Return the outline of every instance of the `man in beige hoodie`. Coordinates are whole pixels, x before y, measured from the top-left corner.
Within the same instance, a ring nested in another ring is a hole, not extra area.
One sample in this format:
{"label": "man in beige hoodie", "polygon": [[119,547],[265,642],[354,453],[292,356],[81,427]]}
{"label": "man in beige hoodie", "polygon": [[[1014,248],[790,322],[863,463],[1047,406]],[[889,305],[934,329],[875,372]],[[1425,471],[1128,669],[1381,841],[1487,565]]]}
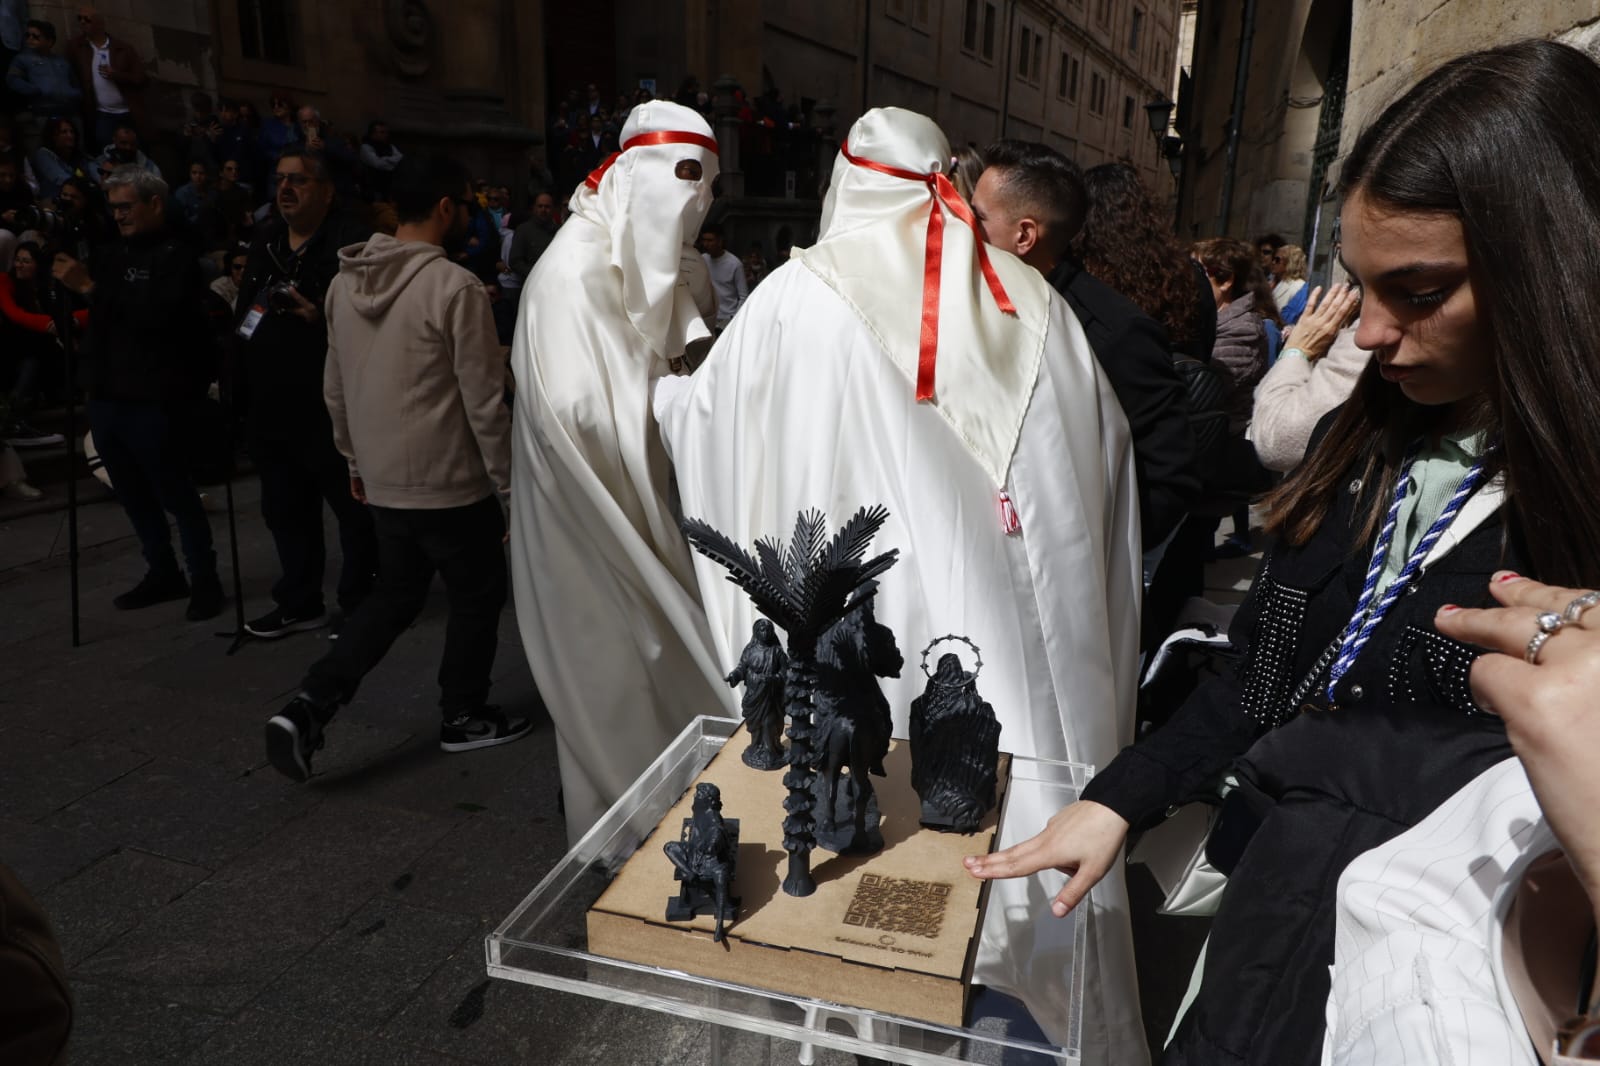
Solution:
{"label": "man in beige hoodie", "polygon": [[323,728],[420,612],[436,570],[445,583],[450,609],[439,679],[443,717],[439,742],[445,751],[463,751],[511,742],[528,734],[528,719],[510,720],[486,702],[508,581],[503,547],[505,524],[502,497],[510,488],[509,412],[504,402],[505,369],[485,289],[471,273],[450,261],[445,248],[465,238],[471,178],[458,161],[438,156],[406,159],[394,172],[391,190],[400,224],[393,238],[380,234],[340,251],[340,270],[325,299],[329,346],[323,387],[337,446],[349,462],[352,494],[371,507],[379,542],[379,584],[346,624],[334,651],[311,666],[299,692],[266,726],[267,753],[274,767],[295,780],[309,779],[312,754],[323,745]]}

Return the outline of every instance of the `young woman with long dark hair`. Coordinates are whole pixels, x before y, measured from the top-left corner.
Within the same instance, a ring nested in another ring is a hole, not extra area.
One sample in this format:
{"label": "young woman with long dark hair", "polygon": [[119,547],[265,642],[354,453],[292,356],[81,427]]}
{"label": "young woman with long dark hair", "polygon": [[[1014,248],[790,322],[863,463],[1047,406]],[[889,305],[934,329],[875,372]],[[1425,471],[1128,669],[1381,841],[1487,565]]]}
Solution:
{"label": "young woman with long dark hair", "polygon": [[47,121],[42,130],[40,147],[31,155],[31,163],[38,183],[40,200],[53,201],[58,198],[63,183],[74,178],[92,183],[95,179],[93,164],[81,150],[77,130],[70,119],[58,118]]}
{"label": "young woman with long dark hair", "polygon": [[[1161,729],[1117,757],[1041,835],[1003,853],[967,861],[977,877],[1013,876],[1051,866],[1073,874],[1053,906],[1065,914],[1114,863],[1130,828],[1156,824],[1170,807],[1213,795],[1224,773],[1237,779],[1211,834],[1208,855],[1230,877],[1212,926],[1199,992],[1166,1051],[1166,1064],[1313,1064],[1321,1057],[1338,877],[1350,860],[1413,827],[1467,782],[1510,755],[1503,722],[1474,704],[1468,670],[1480,650],[1438,633],[1433,620],[1441,606],[1486,604],[1489,576],[1503,569],[1577,589],[1600,586],[1600,433],[1592,414],[1600,388],[1600,308],[1600,135],[1600,67],[1576,49],[1549,42],[1526,42],[1460,57],[1434,72],[1383,113],[1352,147],[1341,171],[1343,259],[1365,293],[1357,343],[1375,354],[1350,401],[1321,424],[1306,462],[1268,498],[1268,528],[1277,537],[1230,632],[1243,654],[1235,674],[1202,686]],[[1548,235],[1558,231],[1571,255],[1551,256]]]}

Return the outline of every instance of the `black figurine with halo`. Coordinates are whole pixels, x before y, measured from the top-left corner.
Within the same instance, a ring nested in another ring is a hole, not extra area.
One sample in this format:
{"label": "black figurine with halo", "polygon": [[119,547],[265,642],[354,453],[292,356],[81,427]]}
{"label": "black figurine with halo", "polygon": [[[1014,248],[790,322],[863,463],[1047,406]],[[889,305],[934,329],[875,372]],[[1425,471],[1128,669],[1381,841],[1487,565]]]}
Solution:
{"label": "black figurine with halo", "polygon": [[[928,679],[923,695],[912,701],[909,726],[913,788],[921,800],[921,825],[931,829],[965,834],[975,832],[995,802],[1001,727],[992,708],[977,692],[976,679],[982,667],[981,651],[970,639],[953,635],[937,638],[923,650],[921,667]],[[935,670],[928,670],[928,656],[937,645],[957,641],[971,648],[975,662],[972,672],[964,671],[959,654],[950,651],[940,656]]]}

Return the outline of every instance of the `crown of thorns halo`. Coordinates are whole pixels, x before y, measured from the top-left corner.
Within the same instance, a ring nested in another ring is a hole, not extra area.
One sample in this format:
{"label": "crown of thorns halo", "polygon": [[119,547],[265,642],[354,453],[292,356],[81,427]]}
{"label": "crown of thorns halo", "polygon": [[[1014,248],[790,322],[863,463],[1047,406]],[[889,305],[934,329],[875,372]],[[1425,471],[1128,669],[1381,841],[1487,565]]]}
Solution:
{"label": "crown of thorns halo", "polygon": [[968,637],[951,634],[935,638],[924,649],[921,655],[921,669],[932,685],[941,688],[951,688],[956,687],[947,683],[939,681],[927,666],[929,653],[941,643],[958,642],[966,644],[973,652],[975,659],[974,669],[970,673],[964,672],[960,684],[962,688],[974,682],[981,671],[983,664],[979,647]]}

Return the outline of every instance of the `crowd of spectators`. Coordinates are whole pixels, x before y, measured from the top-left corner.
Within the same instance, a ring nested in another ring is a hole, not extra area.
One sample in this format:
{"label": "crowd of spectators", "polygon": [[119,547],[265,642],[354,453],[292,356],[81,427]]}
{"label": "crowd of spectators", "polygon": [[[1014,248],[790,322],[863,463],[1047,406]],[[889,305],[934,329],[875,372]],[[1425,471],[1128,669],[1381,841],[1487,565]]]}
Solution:
{"label": "crowd of spectators", "polygon": [[[809,198],[818,195],[819,138],[812,120],[812,99],[790,104],[775,86],[752,98],[741,88],[733,88],[731,104],[738,123],[739,155],[747,195]],[[532,176],[530,195],[550,188],[564,201],[587,174],[619,148],[617,136],[633,107],[656,98],[653,90],[643,87],[620,90],[608,100],[597,82],[589,82],[582,90],[570,89],[553,108],[546,130],[554,170]],[[669,99],[697,112],[716,128],[713,98],[696,77],[687,77]]]}
{"label": "crowd of spectators", "polygon": [[[277,166],[285,156],[307,153],[327,177],[338,219],[353,219],[362,236],[396,227],[389,191],[395,169],[407,156],[382,119],[373,119],[360,137],[336,128],[313,106],[300,103],[285,91],[270,94],[264,114],[248,101],[195,92],[187,96],[185,118],[177,129],[157,130],[146,117],[144,61],[129,43],[110,37],[101,14],[87,7],[76,12],[78,33],[67,40],[49,20],[17,18],[15,47],[0,36],[0,297],[0,493],[33,499],[20,456],[12,450],[60,445],[61,434],[35,429],[36,413],[60,407],[69,399],[65,342],[84,340],[86,301],[56,283],[57,264],[80,263],[89,271],[120,239],[106,194],[107,184],[119,169],[134,168],[161,183],[162,229],[197,265],[195,306],[204,308],[213,327],[215,379],[221,378],[228,338],[252,307],[238,298],[251,252],[270,245],[286,228]],[[562,219],[555,184],[542,157],[532,161],[527,190],[476,182],[467,240],[449,253],[480,278],[491,295],[501,342],[509,344],[515,321],[517,291]],[[73,338],[62,337],[63,315],[76,316]]]}

